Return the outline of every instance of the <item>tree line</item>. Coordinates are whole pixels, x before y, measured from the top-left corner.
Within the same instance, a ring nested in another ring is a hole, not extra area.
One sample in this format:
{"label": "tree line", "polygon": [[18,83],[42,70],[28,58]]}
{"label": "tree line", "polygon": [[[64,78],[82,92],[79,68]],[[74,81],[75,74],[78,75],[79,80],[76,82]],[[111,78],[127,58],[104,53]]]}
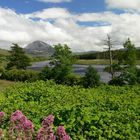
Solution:
{"label": "tree line", "polygon": [[[78,58],[81,59],[88,59],[86,60],[95,59],[109,59],[109,51],[104,51],[102,52],[89,52],[82,54],[77,55]],[[112,54],[112,58],[115,60],[118,60],[120,55],[121,55],[125,52],[123,51],[127,51],[124,49],[125,50],[121,49],[119,50],[111,50]],[[140,49],[136,49],[136,55],[138,60],[140,60]]]}
{"label": "tree line", "polygon": [[[13,44],[11,48],[10,55],[8,58],[8,62],[6,67],[0,70],[1,73],[0,78],[3,79],[11,80],[16,81],[26,81],[47,80],[54,80],[56,83],[61,84],[66,84],[71,86],[76,85],[78,85],[86,87],[86,88],[99,86],[101,83],[99,74],[98,74],[96,69],[91,66],[88,67],[86,72],[84,76],[82,77],[77,75],[73,73],[73,64],[76,62],[77,58],[72,52],[68,46],[59,44],[54,46],[55,50],[55,53],[51,56],[50,63],[50,67],[46,66],[39,72],[31,70],[28,70],[27,67],[31,65],[31,61],[29,57],[28,57],[23,49],[17,44]],[[122,53],[118,53],[118,59],[119,60],[114,63],[110,63],[109,67],[105,67],[105,71],[109,72],[112,76],[112,80],[108,83],[114,85],[122,85],[129,84],[131,85],[140,83],[140,71],[136,66],[136,62],[137,56],[136,49],[134,45],[129,38],[123,45],[125,50],[120,52]],[[116,73],[120,73],[117,76]],[[111,53],[110,56],[112,56]]]}

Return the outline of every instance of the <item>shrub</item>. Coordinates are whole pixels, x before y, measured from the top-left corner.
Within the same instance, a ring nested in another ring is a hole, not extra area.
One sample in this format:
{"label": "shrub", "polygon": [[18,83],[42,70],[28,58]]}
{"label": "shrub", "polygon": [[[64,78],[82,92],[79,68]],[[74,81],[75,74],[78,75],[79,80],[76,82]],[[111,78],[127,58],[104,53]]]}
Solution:
{"label": "shrub", "polygon": [[71,86],[80,85],[81,79],[82,78],[78,75],[74,74],[69,74],[71,75],[66,76],[64,80],[64,84]]}
{"label": "shrub", "polygon": [[139,79],[139,70],[135,68],[131,67],[133,68],[125,68],[122,72],[118,77],[114,77],[109,83],[109,84],[114,85],[121,85],[119,86],[126,85],[134,85],[138,83]]}
{"label": "shrub", "polygon": [[[139,114],[140,110],[139,106],[140,100],[140,86],[125,86],[121,87],[117,86],[109,86],[107,85],[94,88],[86,89],[77,86],[69,87],[71,86],[58,85],[51,81],[37,81],[32,83],[18,83],[12,87],[0,92],[0,110],[4,111],[6,115],[3,128],[7,130],[9,126],[8,119],[12,112],[16,110],[22,110],[29,120],[31,120],[35,126],[35,131],[42,127],[41,125],[42,119],[47,114],[53,114],[55,117],[54,122],[54,126],[58,126],[60,125],[65,126],[66,130],[70,136],[72,140],[97,140],[102,139],[113,140],[138,140],[140,136],[139,130],[140,122],[140,118]],[[56,127],[54,127],[54,132],[56,132]]]}
{"label": "shrub", "polygon": [[49,79],[52,79],[52,69],[49,67],[47,66],[43,68],[39,75],[40,75],[40,79],[42,80],[46,80],[45,81]]}
{"label": "shrub", "polygon": [[22,82],[27,81],[31,81],[29,82],[34,81],[35,81],[39,79],[39,72],[38,72],[31,70],[25,70],[11,69],[13,70],[9,70],[3,71],[0,77],[2,79],[4,79],[14,81],[24,81]]}
{"label": "shrub", "polygon": [[99,85],[100,83],[100,78],[99,74],[98,74],[96,69],[90,66],[87,68],[87,70],[84,77],[83,78],[83,86],[86,88],[91,87],[95,87]]}
{"label": "shrub", "polygon": [[28,65],[29,67],[30,65],[30,59],[26,54],[23,48],[19,47],[19,45],[17,44],[13,44],[13,46],[11,46],[10,56],[9,54],[8,58],[9,62],[8,61],[7,68],[8,69],[14,68],[19,69],[26,69]]}
{"label": "shrub", "polygon": [[139,83],[140,85],[140,69],[137,68],[136,70],[137,78],[137,83]]}

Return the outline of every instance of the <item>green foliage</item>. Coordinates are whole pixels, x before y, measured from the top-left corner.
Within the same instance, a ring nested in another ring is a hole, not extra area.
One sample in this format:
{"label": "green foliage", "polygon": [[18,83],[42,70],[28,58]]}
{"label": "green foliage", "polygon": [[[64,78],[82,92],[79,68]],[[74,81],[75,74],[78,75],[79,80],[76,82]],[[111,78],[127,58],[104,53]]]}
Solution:
{"label": "green foliage", "polygon": [[131,42],[129,38],[124,44],[124,49],[126,49],[122,52],[124,53],[120,53],[118,59],[119,57],[118,68],[121,68],[117,70],[121,73],[119,76],[113,78],[110,82],[110,84],[115,85],[133,85],[138,83],[139,76],[137,75],[136,62],[136,51],[135,47]]}
{"label": "green foliage", "polygon": [[0,76],[5,70],[5,68],[1,66],[0,67]]}
{"label": "green foliage", "polygon": [[4,79],[14,81],[24,81],[22,82],[27,81],[31,81],[29,82],[39,80],[39,73],[37,71],[29,70],[23,70],[13,69],[11,70],[4,70],[1,74],[0,79]]}
{"label": "green foliage", "polygon": [[133,43],[132,45],[132,43],[129,38],[124,44],[125,45],[123,45],[125,50],[121,56],[120,60],[120,64],[123,64],[129,67],[135,66],[136,64],[136,49],[134,45]]}
{"label": "green foliage", "polygon": [[137,83],[139,83],[140,85],[140,69],[137,68],[136,71],[137,77],[136,75],[137,79]]}
{"label": "green foliage", "polygon": [[40,79],[46,81],[47,79],[51,80],[49,79],[55,80],[55,82],[71,86],[78,85],[82,84],[81,83],[81,77],[78,75],[73,74],[65,75],[65,77],[62,76],[61,78],[61,75],[64,74],[65,70],[61,71],[61,69],[55,68],[56,69],[50,68],[47,66],[45,67],[44,67],[40,74]]}
{"label": "green foliage", "polygon": [[50,67],[46,66],[45,66],[40,73],[40,77],[41,79],[46,81],[47,79],[51,79],[52,77],[52,69]]}
{"label": "green foliage", "polygon": [[9,57],[8,56],[9,62],[7,65],[7,69],[13,68],[20,69],[26,69],[26,67],[30,65],[30,61],[29,57],[25,54],[25,52],[22,48],[17,45],[19,44],[12,44],[14,45],[10,48],[13,49],[9,52],[11,53]]}
{"label": "green foliage", "polygon": [[[118,64],[117,63],[113,63],[112,66],[112,71],[113,77],[117,71],[118,72],[122,71],[123,68]],[[111,73],[111,71],[109,70],[111,70],[110,67],[111,66],[106,66],[104,70],[105,71],[109,73]]]}
{"label": "green foliage", "polygon": [[[66,130],[73,140],[102,139],[106,139],[111,140],[115,139],[128,140],[138,140],[140,136],[140,115],[139,117],[140,111],[139,105],[140,101],[140,86],[127,86],[123,87],[111,86],[103,86],[92,89],[84,89],[77,86],[71,87],[61,85],[57,85],[51,81],[42,82],[44,81],[38,81],[34,83],[19,83],[13,87],[8,89],[4,92],[0,94],[0,110],[4,111],[7,115],[8,119],[11,113],[19,109],[35,124],[36,129],[40,128],[41,121],[45,116],[52,113],[55,117],[54,125],[57,126],[61,124],[65,126]],[[9,124],[6,118],[4,128],[6,129]]]}
{"label": "green foliage", "polygon": [[83,83],[82,81],[84,87],[86,88],[91,87],[95,87],[99,85],[100,83],[100,75],[98,74],[96,69],[91,66],[90,65],[87,69],[87,70],[84,77],[83,76],[83,81],[82,79]]}
{"label": "green foliage", "polygon": [[118,77],[114,77],[109,83],[109,84],[114,85],[121,85],[119,86],[128,85],[132,85],[139,84],[140,82],[140,69],[135,68],[131,67],[132,68],[125,68]]}
{"label": "green foliage", "polygon": [[50,63],[52,66],[51,68],[47,67],[44,68],[41,73],[41,76],[45,78],[42,79],[53,79],[57,82],[55,83],[64,83],[67,76],[72,73],[72,66],[74,63],[76,59],[75,58],[72,53],[70,49],[67,45],[61,46],[63,45],[59,44],[55,46],[55,52]]}
{"label": "green foliage", "polygon": [[75,60],[75,56],[73,56],[72,52],[68,46],[67,45],[61,46],[63,45],[59,44],[54,46],[55,48],[55,52],[53,56],[52,55],[52,60],[51,64],[56,65],[54,66],[59,66],[63,65],[72,66],[70,65],[74,64]]}
{"label": "green foliage", "polygon": [[80,85],[81,83],[81,77],[79,75],[73,74],[69,74],[71,75],[66,76],[64,80],[64,83],[61,84],[63,84],[71,86]]}

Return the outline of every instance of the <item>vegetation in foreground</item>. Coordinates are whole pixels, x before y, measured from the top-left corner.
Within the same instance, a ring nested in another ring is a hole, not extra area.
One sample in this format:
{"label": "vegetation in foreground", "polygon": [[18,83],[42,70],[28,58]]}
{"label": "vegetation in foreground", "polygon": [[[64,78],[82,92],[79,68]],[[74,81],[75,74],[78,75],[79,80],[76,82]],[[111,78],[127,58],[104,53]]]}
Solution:
{"label": "vegetation in foreground", "polygon": [[[68,134],[66,132],[64,126],[59,126],[57,129],[56,133],[55,134],[53,128],[54,116],[52,115],[50,115],[43,120],[42,123],[41,127],[37,133],[36,135],[34,129],[34,124],[19,110],[18,110],[11,114],[9,123],[10,125],[8,131],[9,132],[4,132],[3,129],[0,128],[0,139],[17,140],[34,140],[32,139],[41,140],[70,140],[70,138]],[[2,126],[5,115],[5,113],[4,112],[0,112],[0,126],[1,124]]]}
{"label": "vegetation in foreground", "polygon": [[81,140],[94,139],[109,139],[134,140],[138,140],[140,136],[140,105],[139,107],[140,99],[140,86],[126,86],[122,87],[116,86],[103,86],[97,87],[93,89],[85,89],[77,86],[71,87],[66,86],[62,85],[58,85],[51,81],[38,81],[33,83],[18,83],[5,91],[1,92],[0,97],[0,110],[5,112],[7,115],[3,123],[5,124],[1,126],[5,131],[9,126],[8,119],[11,113],[19,109],[35,124],[36,132],[40,127],[40,123],[45,116],[51,114],[55,116],[54,126],[63,125],[70,136],[74,140],[83,139]]}

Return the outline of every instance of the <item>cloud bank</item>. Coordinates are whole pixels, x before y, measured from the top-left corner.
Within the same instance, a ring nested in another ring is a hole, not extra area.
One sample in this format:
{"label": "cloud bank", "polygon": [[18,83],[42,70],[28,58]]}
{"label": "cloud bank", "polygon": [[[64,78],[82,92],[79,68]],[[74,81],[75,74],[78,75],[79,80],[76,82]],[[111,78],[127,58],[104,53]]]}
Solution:
{"label": "cloud bank", "polygon": [[109,8],[113,8],[124,9],[128,9],[139,10],[140,8],[140,0],[106,0],[106,2]]}
{"label": "cloud bank", "polygon": [[[0,47],[9,47],[9,43],[18,43],[23,46],[24,46],[33,41],[38,40],[44,41],[51,44],[64,43],[68,44],[70,48],[74,51],[87,51],[94,50],[102,51],[105,47],[103,42],[106,38],[107,34],[111,35],[112,39],[117,41],[120,43],[124,42],[129,36],[136,45],[136,47],[140,47],[140,34],[138,34],[140,31],[140,14],[137,12],[127,12],[120,14],[116,14],[112,12],[106,11],[108,12],[94,13],[88,13],[74,14],[64,8],[52,8],[46,9],[32,13],[26,14],[19,14],[14,11],[10,9],[0,8],[0,35],[1,33],[0,42]],[[119,46],[113,46],[117,48],[121,46]],[[95,23],[99,24],[95,26]]]}

